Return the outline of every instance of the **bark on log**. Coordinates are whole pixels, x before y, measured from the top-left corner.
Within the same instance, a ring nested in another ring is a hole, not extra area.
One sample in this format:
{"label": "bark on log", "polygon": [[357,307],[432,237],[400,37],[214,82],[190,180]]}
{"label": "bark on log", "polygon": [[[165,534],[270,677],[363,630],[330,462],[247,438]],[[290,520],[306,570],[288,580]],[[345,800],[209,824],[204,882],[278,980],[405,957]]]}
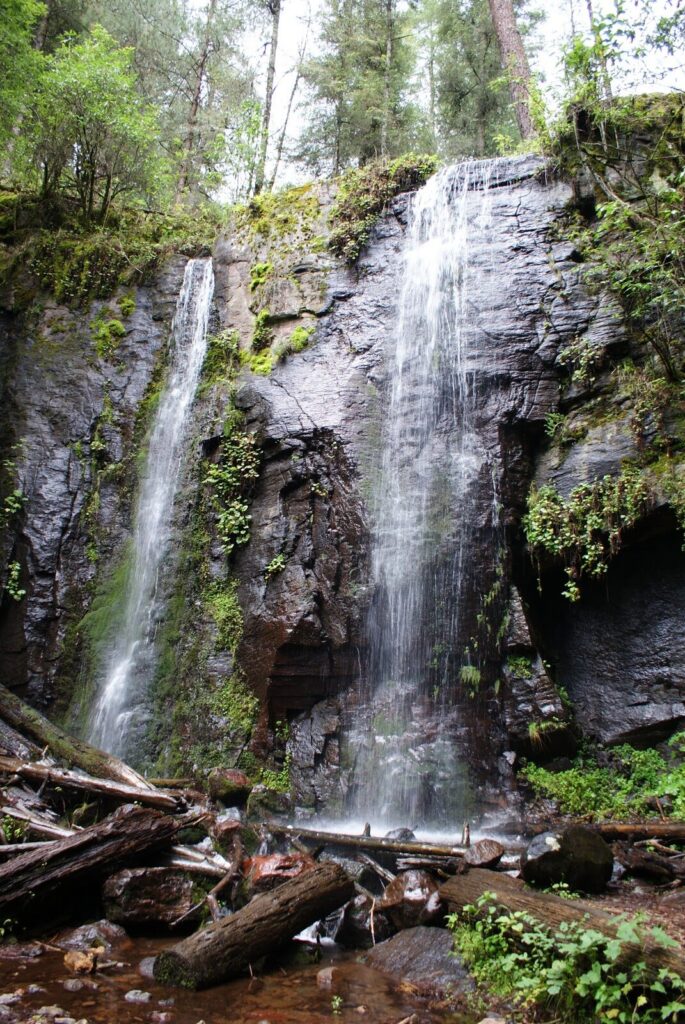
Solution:
{"label": "bark on log", "polygon": [[636,823],[610,822],[589,825],[588,827],[596,831],[607,841],[622,839],[633,841],[654,839],[679,843],[685,843],[685,821],[660,821]]}
{"label": "bark on log", "polygon": [[97,779],[47,765],[23,762],[19,759],[0,756],[0,773],[16,775],[24,779],[87,792],[111,798],[123,803],[136,802],[163,810],[174,812],[183,810],[183,799],[177,794],[164,792],[160,790],[114,782],[109,780]]}
{"label": "bark on log", "polygon": [[188,824],[187,819],[170,817],[156,810],[129,805],[120,808],[102,822],[50,844],[47,849],[33,850],[0,866],[0,913],[57,888],[85,873],[112,871],[114,866],[147,849],[170,841],[179,830]]}
{"label": "bark on log", "polygon": [[306,843],[362,850],[366,852],[383,852],[402,855],[440,856],[450,858],[463,857],[465,848],[457,845],[451,846],[418,842],[401,841],[381,838],[330,833],[284,826],[269,822],[266,826],[273,835],[299,840]]}
{"label": "bark on log", "polygon": [[155,960],[154,977],[159,982],[194,989],[206,988],[242,973],[253,963],[309,925],[341,906],[354,895],[354,884],[339,865],[327,863],[307,871],[270,892],[258,896],[234,915],[214,923],[159,955]]}
{"label": "bark on log", "polygon": [[[551,894],[530,889],[522,881],[489,870],[473,868],[464,874],[453,877],[441,886],[440,895],[451,913],[461,914],[465,906],[473,904],[486,892],[493,893],[498,904],[510,911],[522,911],[532,916],[550,929],[557,929],[563,922],[577,922],[591,929],[595,929],[611,937],[615,936],[620,919],[584,900],[566,900]],[[626,963],[642,960],[655,972],[662,968],[668,968],[685,979],[685,959],[679,952],[661,947],[648,938],[643,946],[624,942],[621,960]]]}
{"label": "bark on log", "polygon": [[47,747],[53,755],[70,765],[81,769],[98,778],[114,779],[124,783],[146,789],[152,788],[146,780],[121,760],[98,749],[85,742],[70,736],[35,709],[28,706],[6,688],[0,684],[0,717],[16,730],[28,736],[42,748]]}

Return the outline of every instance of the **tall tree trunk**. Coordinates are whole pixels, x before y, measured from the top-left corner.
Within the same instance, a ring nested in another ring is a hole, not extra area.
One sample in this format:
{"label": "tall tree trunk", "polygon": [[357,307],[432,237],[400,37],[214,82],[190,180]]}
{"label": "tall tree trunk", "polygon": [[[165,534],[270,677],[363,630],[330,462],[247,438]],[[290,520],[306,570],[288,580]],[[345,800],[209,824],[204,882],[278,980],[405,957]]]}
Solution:
{"label": "tall tree trunk", "polygon": [[383,113],[381,127],[381,137],[380,144],[381,156],[384,160],[388,154],[388,144],[390,109],[392,55],[394,0],[385,0],[386,26],[385,53],[383,82]]}
{"label": "tall tree trunk", "polygon": [[254,195],[260,193],[264,187],[272,103],[273,97],[276,57],[277,53],[280,16],[282,4],[282,0],[270,0],[269,7],[272,17],[272,33],[270,47],[265,96],[264,108],[262,122],[260,151],[255,180]]}
{"label": "tall tree trunk", "polygon": [[532,78],[530,69],[516,21],[512,0],[489,0],[489,6],[500,50],[502,64],[509,77],[509,87],[521,136],[525,140],[533,138],[535,133],[530,112],[530,86]]}
{"label": "tall tree trunk", "polygon": [[217,4],[217,0],[209,0],[203,41],[197,66],[197,73],[194,85],[193,94],[186,124],[186,135],[180,171],[176,191],[175,199],[177,203],[189,188],[191,167],[197,129],[199,111],[201,103],[207,65],[211,50],[211,32]]}

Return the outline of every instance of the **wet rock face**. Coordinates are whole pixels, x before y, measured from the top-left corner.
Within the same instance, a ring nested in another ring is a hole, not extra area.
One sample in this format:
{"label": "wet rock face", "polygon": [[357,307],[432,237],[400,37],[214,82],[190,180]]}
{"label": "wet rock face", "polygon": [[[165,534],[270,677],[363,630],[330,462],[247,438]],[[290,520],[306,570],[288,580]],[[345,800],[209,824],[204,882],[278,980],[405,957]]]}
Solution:
{"label": "wet rock face", "polygon": [[[20,584],[28,593],[19,603],[5,595],[0,610],[0,655],[4,680],[11,686],[27,686],[30,701],[45,706],[52,701],[66,627],[84,613],[84,590],[95,575],[97,561],[105,565],[121,543],[130,519],[130,492],[133,485],[133,444],[136,418],[167,336],[185,261],[177,259],[159,276],[154,286],[134,290],[135,310],[124,316],[115,297],[84,310],[70,310],[47,298],[38,314],[6,316],[2,340],[7,373],[1,395],[3,440],[16,466],[16,482],[26,499],[7,534],[5,556],[21,564]],[[120,321],[126,331],[116,342],[98,349],[95,336],[97,316]]]}

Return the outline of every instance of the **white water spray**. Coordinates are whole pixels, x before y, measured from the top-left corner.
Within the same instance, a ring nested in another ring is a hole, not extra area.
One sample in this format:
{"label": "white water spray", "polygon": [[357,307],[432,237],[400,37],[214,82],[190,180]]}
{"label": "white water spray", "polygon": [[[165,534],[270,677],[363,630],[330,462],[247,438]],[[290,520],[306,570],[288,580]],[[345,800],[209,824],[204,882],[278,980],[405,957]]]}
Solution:
{"label": "white water spray", "polygon": [[146,695],[139,689],[149,683],[154,666],[154,629],[157,616],[157,585],[160,570],[168,553],[174,500],[181,470],[190,412],[206,351],[208,318],[213,295],[214,279],[211,258],[189,260],[187,264],[171,330],[171,373],[154,418],[135,516],[132,541],[131,568],[127,583],[123,624],[107,657],[90,724],[89,738],[92,743],[110,752],[121,755],[127,752],[127,738],[141,700]]}

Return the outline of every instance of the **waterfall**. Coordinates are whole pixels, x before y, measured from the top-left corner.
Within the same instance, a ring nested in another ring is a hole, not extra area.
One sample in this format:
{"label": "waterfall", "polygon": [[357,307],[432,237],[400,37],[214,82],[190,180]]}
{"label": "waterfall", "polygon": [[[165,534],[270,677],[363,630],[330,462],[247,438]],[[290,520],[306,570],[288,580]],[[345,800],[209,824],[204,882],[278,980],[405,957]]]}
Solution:
{"label": "waterfall", "polygon": [[102,748],[120,756],[127,752],[129,737],[154,667],[154,631],[158,614],[157,580],[169,548],[174,500],[179,480],[191,408],[206,351],[208,318],[213,294],[214,278],[211,258],[189,260],[187,264],[171,330],[171,367],[168,383],[161,397],[150,432],[149,443],[134,520],[130,569],[127,580],[122,627],[105,659],[105,667],[90,722],[89,740]]}
{"label": "waterfall", "polygon": [[375,589],[368,624],[368,648],[361,704],[354,714],[345,756],[353,771],[348,803],[355,818],[385,827],[400,825],[431,827],[460,824],[472,811],[472,789],[465,758],[459,754],[460,721],[453,696],[460,673],[476,672],[465,653],[463,603],[473,584],[470,548],[477,501],[482,501],[483,487],[491,491],[493,475],[474,424],[475,354],[469,322],[469,295],[477,285],[470,268],[474,249],[487,250],[493,161],[469,162],[448,169],[433,177],[414,198],[405,248],[394,353],[389,354],[389,401],[382,441],[382,460],[373,511],[372,566]]}

